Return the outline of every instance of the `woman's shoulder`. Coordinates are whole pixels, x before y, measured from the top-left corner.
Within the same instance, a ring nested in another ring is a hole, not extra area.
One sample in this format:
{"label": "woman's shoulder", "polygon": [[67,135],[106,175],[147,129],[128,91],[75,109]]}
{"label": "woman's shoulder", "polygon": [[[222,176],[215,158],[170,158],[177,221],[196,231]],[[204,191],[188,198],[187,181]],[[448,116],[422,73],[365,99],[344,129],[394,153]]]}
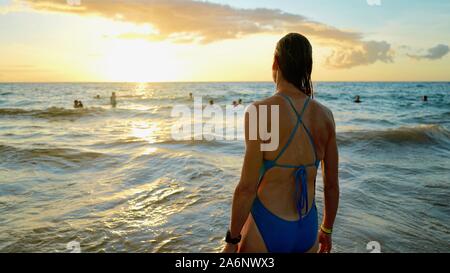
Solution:
{"label": "woman's shoulder", "polygon": [[335,122],[333,113],[329,108],[318,101],[318,100],[315,99],[311,101],[310,106],[312,109],[315,117],[320,119],[324,121],[328,126],[326,126],[331,128],[329,129],[333,129],[335,126]]}
{"label": "woman's shoulder", "polygon": [[315,109],[317,111],[321,112],[326,115],[329,116],[333,116],[333,114],[331,110],[326,106],[322,104],[322,103],[315,99],[313,99],[312,101],[311,99],[311,104]]}
{"label": "woman's shoulder", "polygon": [[253,102],[251,105],[258,107],[259,106],[279,106],[283,101],[283,99],[279,96],[273,95],[273,96],[265,98],[264,99]]}

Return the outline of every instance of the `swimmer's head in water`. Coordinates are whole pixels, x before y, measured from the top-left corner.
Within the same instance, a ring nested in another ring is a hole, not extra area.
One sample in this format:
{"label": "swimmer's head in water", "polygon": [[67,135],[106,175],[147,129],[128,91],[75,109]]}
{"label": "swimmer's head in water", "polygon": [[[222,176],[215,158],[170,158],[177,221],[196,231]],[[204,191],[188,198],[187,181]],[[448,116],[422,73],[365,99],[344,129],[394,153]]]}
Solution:
{"label": "swimmer's head in water", "polygon": [[297,33],[290,33],[281,39],[278,43],[276,47],[273,69],[273,78],[276,83],[278,73],[281,73],[284,79],[306,94],[311,97],[313,96],[313,87],[311,77],[313,65],[312,46],[306,37]]}

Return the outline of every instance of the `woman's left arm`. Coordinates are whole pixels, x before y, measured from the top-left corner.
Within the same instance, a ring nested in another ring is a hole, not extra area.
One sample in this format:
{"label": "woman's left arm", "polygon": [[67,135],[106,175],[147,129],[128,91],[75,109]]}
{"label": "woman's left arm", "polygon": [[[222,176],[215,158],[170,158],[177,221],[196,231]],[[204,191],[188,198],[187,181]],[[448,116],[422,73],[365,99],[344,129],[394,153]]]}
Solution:
{"label": "woman's left arm", "polygon": [[[235,190],[233,199],[231,220],[230,227],[231,237],[235,238],[239,237],[242,229],[249,216],[254,201],[256,197],[259,179],[259,173],[263,160],[263,153],[261,149],[261,142],[258,137],[256,140],[251,140],[249,136],[250,134],[250,128],[258,128],[258,126],[250,126],[250,122],[258,123],[258,119],[250,120],[248,111],[245,118],[245,128],[246,150],[240,181]],[[237,252],[237,245],[227,244],[223,252]]]}

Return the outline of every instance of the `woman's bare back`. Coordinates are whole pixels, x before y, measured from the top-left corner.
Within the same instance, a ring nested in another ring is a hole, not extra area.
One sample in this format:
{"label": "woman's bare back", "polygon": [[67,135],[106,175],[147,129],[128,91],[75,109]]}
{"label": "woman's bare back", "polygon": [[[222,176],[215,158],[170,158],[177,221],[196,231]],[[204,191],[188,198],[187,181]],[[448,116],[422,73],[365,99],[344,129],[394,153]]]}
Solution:
{"label": "woman's bare back", "polygon": [[[302,120],[304,124],[310,131],[314,143],[312,143],[305,128],[302,125],[295,134],[291,143],[284,154],[279,158],[278,163],[283,164],[300,166],[315,163],[316,159],[322,162],[326,150],[326,146],[331,134],[334,130],[334,122],[331,112],[325,107],[312,99],[304,113]],[[261,201],[269,211],[281,218],[288,221],[296,221],[300,217],[296,206],[295,195],[294,171],[292,169],[280,168],[272,168],[265,174],[258,191],[258,196]],[[254,105],[258,106],[265,105],[269,107],[274,106],[279,106],[279,135],[280,142],[276,151],[268,152],[264,152],[264,160],[274,161],[287,143],[296,126],[298,120],[296,114],[286,100],[278,94],[275,95]],[[240,249],[241,252],[267,252],[262,237],[257,228],[252,215],[250,215],[243,229],[243,240]],[[317,168],[308,168],[308,177],[307,175],[309,208],[313,206],[315,194],[315,183],[317,172]],[[281,92],[290,97],[298,113],[301,113],[308,97],[300,92]],[[269,123],[267,128],[271,128],[272,122],[277,122],[269,119]],[[317,249],[315,245],[312,250]]]}

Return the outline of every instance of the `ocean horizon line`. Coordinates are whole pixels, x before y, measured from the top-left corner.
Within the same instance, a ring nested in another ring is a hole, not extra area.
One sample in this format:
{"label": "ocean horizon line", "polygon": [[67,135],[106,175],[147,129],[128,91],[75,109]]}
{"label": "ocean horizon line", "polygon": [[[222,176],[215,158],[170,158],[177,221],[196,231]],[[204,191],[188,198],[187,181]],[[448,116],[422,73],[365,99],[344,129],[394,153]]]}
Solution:
{"label": "ocean horizon line", "polygon": [[[255,81],[252,80],[248,81],[161,81],[149,82],[115,81],[41,81],[20,81],[4,82],[0,82],[0,84],[160,84],[183,83],[195,83],[193,84],[200,83],[210,84],[213,83],[274,83],[271,81]],[[313,83],[450,83],[450,80],[434,81],[405,81],[401,80],[397,81],[329,81],[326,80],[322,81],[313,81]]]}

